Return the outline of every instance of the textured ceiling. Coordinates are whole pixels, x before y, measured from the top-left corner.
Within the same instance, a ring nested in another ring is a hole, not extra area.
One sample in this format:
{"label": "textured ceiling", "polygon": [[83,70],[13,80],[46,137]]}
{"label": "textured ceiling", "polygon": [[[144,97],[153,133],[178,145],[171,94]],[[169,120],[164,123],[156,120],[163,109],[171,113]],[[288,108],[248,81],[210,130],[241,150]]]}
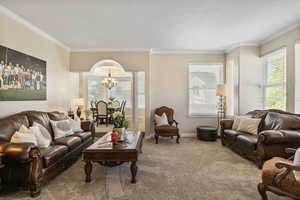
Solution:
{"label": "textured ceiling", "polygon": [[172,0],[53,0],[49,1],[41,0],[0,0],[0,4],[34,25],[74,50],[83,49],[103,49],[134,50],[146,49],[169,50],[223,50],[239,43],[259,43],[274,34],[300,22],[300,0],[294,0]]}

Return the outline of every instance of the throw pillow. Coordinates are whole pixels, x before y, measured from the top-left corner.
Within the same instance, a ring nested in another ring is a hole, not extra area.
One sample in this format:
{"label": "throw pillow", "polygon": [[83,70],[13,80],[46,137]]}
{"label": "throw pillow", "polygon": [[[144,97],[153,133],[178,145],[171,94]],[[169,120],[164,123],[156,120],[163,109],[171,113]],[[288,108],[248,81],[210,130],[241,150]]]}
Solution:
{"label": "throw pillow", "polygon": [[[300,166],[300,149],[299,147],[296,151],[294,158],[293,164],[297,166]],[[293,171],[294,173],[295,179],[300,182],[300,172],[298,171]]]}
{"label": "throw pillow", "polygon": [[15,143],[34,143],[32,144],[37,145],[37,140],[33,132],[29,129],[23,125],[22,125],[19,130],[14,133],[10,141],[10,142]]}
{"label": "throw pillow", "polygon": [[50,133],[49,133],[48,129],[47,129],[42,125],[36,122],[34,122],[33,125],[34,128],[35,126],[38,127],[41,133],[45,138],[49,138],[51,141],[51,137],[52,138]]}
{"label": "throw pillow", "polygon": [[42,133],[42,132],[38,126],[34,126],[30,127],[30,129],[35,136],[37,141],[37,146],[41,148],[45,148],[49,147],[49,146],[51,142],[51,138],[50,134],[48,134],[44,136]]}
{"label": "throw pillow", "polygon": [[75,115],[74,120],[70,118],[69,117],[69,122],[71,126],[72,131],[75,132],[82,132],[83,130],[81,128],[81,121],[79,117],[77,115],[76,117]]}
{"label": "throw pillow", "polygon": [[240,121],[239,125],[237,129],[239,131],[247,132],[253,134],[258,134],[258,130],[261,120],[262,119],[248,118],[241,118]]}
{"label": "throw pillow", "polygon": [[232,127],[233,130],[237,130],[241,121],[241,119],[247,118],[251,118],[247,116],[234,116],[234,121]]}
{"label": "throw pillow", "polygon": [[164,113],[160,116],[156,114],[155,113],[155,118],[156,126],[158,126],[169,125],[167,117],[165,113]]}
{"label": "throw pillow", "polygon": [[54,134],[54,138],[56,139],[67,136],[72,135],[74,133],[69,122],[69,120],[65,120],[55,121],[50,120],[51,125],[53,129]]}

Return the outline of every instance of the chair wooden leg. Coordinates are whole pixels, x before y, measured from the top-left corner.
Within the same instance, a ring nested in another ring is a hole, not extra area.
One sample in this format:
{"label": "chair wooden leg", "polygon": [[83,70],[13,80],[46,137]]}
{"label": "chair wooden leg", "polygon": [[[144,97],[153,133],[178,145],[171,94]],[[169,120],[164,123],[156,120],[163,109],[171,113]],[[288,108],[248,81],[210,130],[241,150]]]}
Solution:
{"label": "chair wooden leg", "polygon": [[178,145],[180,142],[179,143],[180,136],[178,133],[176,141]]}
{"label": "chair wooden leg", "polygon": [[155,135],[156,144],[158,144],[158,140],[159,136],[157,135]]}
{"label": "chair wooden leg", "polygon": [[256,164],[259,169],[262,169],[264,162],[264,160],[262,158],[258,157],[256,161]]}
{"label": "chair wooden leg", "polygon": [[259,183],[257,187],[262,199],[263,200],[268,200],[267,194],[266,193],[267,189],[265,185],[263,183]]}

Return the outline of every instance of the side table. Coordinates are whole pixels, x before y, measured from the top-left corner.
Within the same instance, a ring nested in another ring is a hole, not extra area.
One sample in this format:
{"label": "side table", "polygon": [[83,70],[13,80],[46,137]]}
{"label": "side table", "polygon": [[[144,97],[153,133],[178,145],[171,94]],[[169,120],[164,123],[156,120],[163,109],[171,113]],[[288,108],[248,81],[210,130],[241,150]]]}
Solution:
{"label": "side table", "polygon": [[[3,153],[0,153],[0,170],[6,166],[2,163],[2,157],[3,159],[4,155]],[[2,189],[2,183],[1,172],[0,175],[0,192]]]}
{"label": "side table", "polygon": [[199,140],[210,141],[216,141],[217,137],[217,131],[218,129],[214,127],[208,126],[198,126],[197,129],[197,136]]}

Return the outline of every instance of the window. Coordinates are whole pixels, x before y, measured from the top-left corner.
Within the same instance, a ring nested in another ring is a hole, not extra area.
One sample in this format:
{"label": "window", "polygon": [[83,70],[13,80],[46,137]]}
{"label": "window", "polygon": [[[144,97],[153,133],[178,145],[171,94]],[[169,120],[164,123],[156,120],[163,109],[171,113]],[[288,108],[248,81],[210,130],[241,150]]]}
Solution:
{"label": "window", "polygon": [[223,64],[190,64],[189,67],[189,116],[206,115],[216,115],[217,109],[216,110],[217,105],[216,88],[218,84],[223,82]]}
{"label": "window", "polygon": [[264,73],[264,82],[263,87],[264,95],[264,108],[267,109],[277,109],[286,110],[286,49],[284,48],[267,55],[263,57]]}
{"label": "window", "polygon": [[300,41],[296,43],[295,48],[295,111],[296,113],[300,113]]}

